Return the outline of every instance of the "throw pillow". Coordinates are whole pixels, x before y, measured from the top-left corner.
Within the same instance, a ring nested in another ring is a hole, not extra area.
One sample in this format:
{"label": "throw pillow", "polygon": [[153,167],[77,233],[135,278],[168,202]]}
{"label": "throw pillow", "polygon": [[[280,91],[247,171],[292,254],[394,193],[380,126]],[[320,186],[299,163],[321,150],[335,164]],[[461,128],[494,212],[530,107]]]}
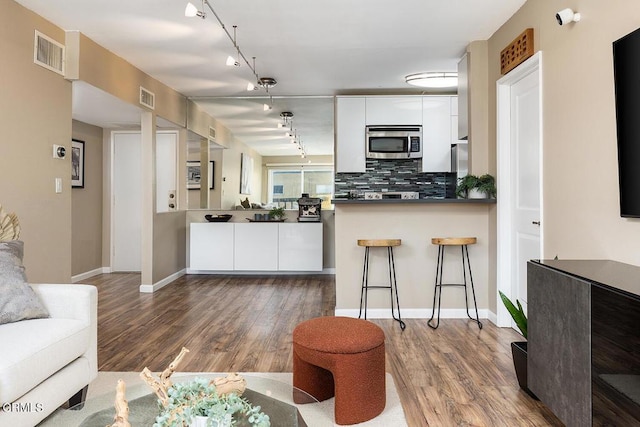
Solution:
{"label": "throw pillow", "polygon": [[34,291],[26,281],[25,270],[22,262],[23,258],[23,248],[24,246],[22,241],[15,240],[7,242],[0,242],[0,324],[10,323],[27,319],[40,318],[49,316],[46,309]]}

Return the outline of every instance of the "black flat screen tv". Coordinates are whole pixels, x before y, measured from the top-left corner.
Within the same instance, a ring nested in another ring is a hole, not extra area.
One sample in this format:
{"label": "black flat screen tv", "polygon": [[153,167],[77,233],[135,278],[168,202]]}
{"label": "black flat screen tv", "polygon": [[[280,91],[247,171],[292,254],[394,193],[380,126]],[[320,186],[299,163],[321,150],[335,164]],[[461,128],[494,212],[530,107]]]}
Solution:
{"label": "black flat screen tv", "polygon": [[640,29],[639,29],[613,42],[613,55],[617,136],[620,207],[620,216],[625,217],[640,218],[640,212]]}

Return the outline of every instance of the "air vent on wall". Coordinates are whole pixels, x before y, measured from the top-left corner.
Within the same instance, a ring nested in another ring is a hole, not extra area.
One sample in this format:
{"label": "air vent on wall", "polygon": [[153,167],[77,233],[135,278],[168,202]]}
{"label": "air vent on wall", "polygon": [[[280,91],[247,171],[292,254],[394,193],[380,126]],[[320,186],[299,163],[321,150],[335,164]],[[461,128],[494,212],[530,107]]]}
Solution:
{"label": "air vent on wall", "polygon": [[209,127],[209,139],[215,141],[216,139],[216,129],[212,127]]}
{"label": "air vent on wall", "polygon": [[155,94],[146,89],[141,86],[140,87],[140,98],[139,100],[140,104],[151,109],[155,109]]}
{"label": "air vent on wall", "polygon": [[34,63],[64,76],[64,45],[57,42],[51,38],[41,33],[36,30],[34,40]]}

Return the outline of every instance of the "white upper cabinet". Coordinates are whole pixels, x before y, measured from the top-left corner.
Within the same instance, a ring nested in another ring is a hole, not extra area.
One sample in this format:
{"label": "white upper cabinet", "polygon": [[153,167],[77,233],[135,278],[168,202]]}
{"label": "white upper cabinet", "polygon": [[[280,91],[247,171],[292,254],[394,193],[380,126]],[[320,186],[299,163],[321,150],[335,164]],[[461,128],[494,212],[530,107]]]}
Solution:
{"label": "white upper cabinet", "polygon": [[408,96],[390,97],[383,96],[379,97],[366,97],[366,125],[421,125],[423,120],[422,109],[422,99],[418,96]]}
{"label": "white upper cabinet", "polygon": [[335,125],[336,139],[335,154],[336,172],[365,172],[366,163],[365,156],[365,97],[336,97],[336,104]]}
{"label": "white upper cabinet", "polygon": [[446,96],[426,96],[422,98],[423,106],[423,151],[422,168],[423,172],[450,172],[451,168],[451,143],[452,139],[451,132],[451,101],[452,97]]}

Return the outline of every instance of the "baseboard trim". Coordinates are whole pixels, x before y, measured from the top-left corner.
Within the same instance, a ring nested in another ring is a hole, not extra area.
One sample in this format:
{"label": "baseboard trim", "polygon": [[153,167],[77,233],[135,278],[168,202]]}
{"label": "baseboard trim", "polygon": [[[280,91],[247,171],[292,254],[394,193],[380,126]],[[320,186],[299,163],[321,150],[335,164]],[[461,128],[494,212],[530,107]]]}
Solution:
{"label": "baseboard trim", "polygon": [[101,267],[87,272],[72,276],[71,278],[71,282],[74,283],[102,274],[107,274],[111,272],[111,269],[108,267]]}
{"label": "baseboard trim", "polygon": [[493,311],[487,310],[488,312],[488,320],[492,323],[497,326],[497,314],[492,312]]}
{"label": "baseboard trim", "polygon": [[166,286],[186,274],[186,269],[183,269],[165,278],[160,281],[155,283],[152,285],[147,285],[141,284],[139,288],[139,293],[152,293]]}
{"label": "baseboard trim", "polygon": [[186,274],[195,274],[218,275],[328,275],[335,274],[335,268],[329,268],[318,271],[252,271],[230,270],[220,271],[222,270],[197,270],[186,268]]}
{"label": "baseboard trim", "polygon": [[[431,319],[432,309],[428,308],[412,309],[401,309],[401,319]],[[441,309],[440,316],[441,319],[459,319],[468,318],[466,309]],[[392,317],[390,309],[367,309],[367,318],[376,319],[391,319]],[[338,316],[352,317],[357,318],[359,313],[359,309],[335,309],[335,315]],[[489,309],[479,309],[478,312],[480,319],[487,319],[489,315]],[[475,310],[469,311],[473,316]]]}

